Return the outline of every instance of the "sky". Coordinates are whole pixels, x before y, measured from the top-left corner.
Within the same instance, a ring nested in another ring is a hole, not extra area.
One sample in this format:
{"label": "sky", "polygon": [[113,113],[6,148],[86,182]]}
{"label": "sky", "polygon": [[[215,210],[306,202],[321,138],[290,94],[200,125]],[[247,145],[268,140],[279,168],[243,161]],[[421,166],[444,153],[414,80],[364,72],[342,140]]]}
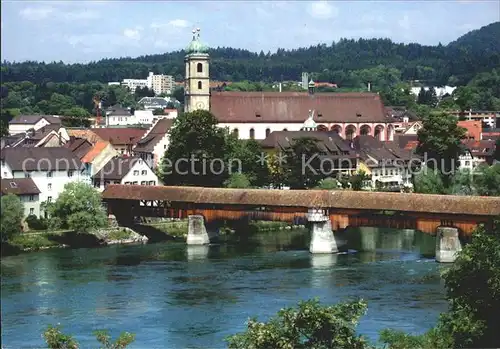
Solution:
{"label": "sky", "polygon": [[389,38],[397,42],[416,42],[429,45],[446,44],[471,30],[500,20],[500,1],[462,0],[428,1],[294,1],[188,1],[51,1],[1,0],[1,59],[11,61],[62,61],[66,63],[81,63],[106,58],[131,57],[175,51],[186,47],[191,39],[192,28],[201,28],[201,39],[211,47],[227,47],[242,48],[257,52],[274,51],[278,48],[297,48],[324,43],[329,44],[342,38]]}

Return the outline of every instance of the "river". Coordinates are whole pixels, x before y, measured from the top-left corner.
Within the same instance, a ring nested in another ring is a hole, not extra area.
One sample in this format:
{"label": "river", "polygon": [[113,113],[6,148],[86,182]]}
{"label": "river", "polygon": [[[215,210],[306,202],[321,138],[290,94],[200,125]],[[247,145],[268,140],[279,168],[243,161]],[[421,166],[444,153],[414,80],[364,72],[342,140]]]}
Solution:
{"label": "river", "polygon": [[349,247],[360,252],[337,255],[311,255],[307,249],[309,236],[307,232],[289,231],[261,233],[219,245],[189,247],[182,243],[163,243],[143,245],[115,246],[92,249],[56,249],[7,257],[1,259],[2,348],[39,348],[45,346],[41,334],[48,324],[62,324],[64,333],[73,334],[83,347],[98,347],[92,331],[98,329],[109,329],[114,339],[122,330],[136,333],[136,340],[129,348],[225,348],[225,336],[243,331],[248,317],[256,316],[263,321],[283,307],[296,305],[299,300],[317,297],[324,303],[333,303],[353,297],[363,297],[368,303],[368,311],[358,327],[359,332],[375,342],[381,329],[390,327],[420,334],[434,325],[440,313],[446,310],[444,285],[439,275],[444,266],[433,261],[434,237],[411,231],[385,231],[367,228],[350,232]]}

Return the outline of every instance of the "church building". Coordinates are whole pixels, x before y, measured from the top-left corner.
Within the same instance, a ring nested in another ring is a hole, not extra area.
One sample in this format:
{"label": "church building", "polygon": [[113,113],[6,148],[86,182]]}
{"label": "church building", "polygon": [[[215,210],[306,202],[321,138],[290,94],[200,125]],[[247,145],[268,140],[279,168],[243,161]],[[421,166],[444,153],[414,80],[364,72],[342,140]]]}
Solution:
{"label": "church building", "polygon": [[371,135],[382,141],[392,141],[394,137],[394,130],[393,119],[385,114],[383,102],[377,93],[315,93],[315,83],[311,81],[307,92],[210,92],[209,63],[208,46],[202,43],[200,39],[200,29],[193,30],[193,38],[186,50],[185,64],[186,68],[185,87],[185,111],[190,112],[201,109],[210,110],[218,120],[220,127],[226,127],[241,139],[265,139],[272,131],[298,131],[311,128],[306,122],[311,123],[309,117],[313,111],[313,120],[317,131],[333,131],[339,134],[343,139],[352,139],[360,135]]}

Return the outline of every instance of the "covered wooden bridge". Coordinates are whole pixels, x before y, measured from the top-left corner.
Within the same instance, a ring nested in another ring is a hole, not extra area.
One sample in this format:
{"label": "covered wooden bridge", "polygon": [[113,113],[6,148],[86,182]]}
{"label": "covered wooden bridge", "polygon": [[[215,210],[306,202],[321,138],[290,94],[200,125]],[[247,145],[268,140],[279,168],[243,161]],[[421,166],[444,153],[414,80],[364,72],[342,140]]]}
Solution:
{"label": "covered wooden bridge", "polygon": [[261,220],[288,221],[306,220],[309,208],[323,209],[329,217],[334,230],[350,227],[369,226],[405,229],[416,229],[433,234],[439,226],[457,227],[462,234],[469,235],[479,223],[491,224],[495,216],[500,216],[500,197],[461,196],[347,191],[337,190],[288,190],[236,189],[126,185],[108,185],[103,194],[103,199],[107,205],[109,214],[115,215],[120,224],[130,224],[135,217],[160,217],[185,218],[189,215],[203,215],[207,223],[222,220],[240,220],[244,219]]}

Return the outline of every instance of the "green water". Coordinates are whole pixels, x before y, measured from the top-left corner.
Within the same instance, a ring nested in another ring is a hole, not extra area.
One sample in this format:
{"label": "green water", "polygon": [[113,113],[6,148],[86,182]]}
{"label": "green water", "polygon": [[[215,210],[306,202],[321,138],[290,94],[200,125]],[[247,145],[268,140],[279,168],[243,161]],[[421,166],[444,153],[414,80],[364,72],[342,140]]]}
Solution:
{"label": "green water", "polygon": [[365,251],[340,255],[311,255],[308,250],[309,233],[299,231],[256,234],[250,237],[234,238],[223,244],[190,248],[182,243],[166,243],[130,246],[116,246],[93,249],[57,249],[4,258],[1,262],[2,320],[2,346],[6,348],[38,348],[44,345],[41,334],[47,325],[61,323],[65,331],[74,335],[84,348],[97,345],[91,334],[94,329],[106,328],[115,336],[122,331],[136,332],[136,341],[130,348],[224,348],[224,337],[244,330],[247,317],[254,316],[264,320],[286,306],[293,306],[300,300],[318,296],[322,302],[333,303],[352,297],[362,297],[367,300],[369,308],[359,327],[359,332],[376,342],[380,329],[391,327],[420,334],[434,324],[440,312],[446,311],[443,283],[438,274],[444,266],[433,261],[434,238],[410,231],[383,232],[376,229],[348,231],[349,248]]}

